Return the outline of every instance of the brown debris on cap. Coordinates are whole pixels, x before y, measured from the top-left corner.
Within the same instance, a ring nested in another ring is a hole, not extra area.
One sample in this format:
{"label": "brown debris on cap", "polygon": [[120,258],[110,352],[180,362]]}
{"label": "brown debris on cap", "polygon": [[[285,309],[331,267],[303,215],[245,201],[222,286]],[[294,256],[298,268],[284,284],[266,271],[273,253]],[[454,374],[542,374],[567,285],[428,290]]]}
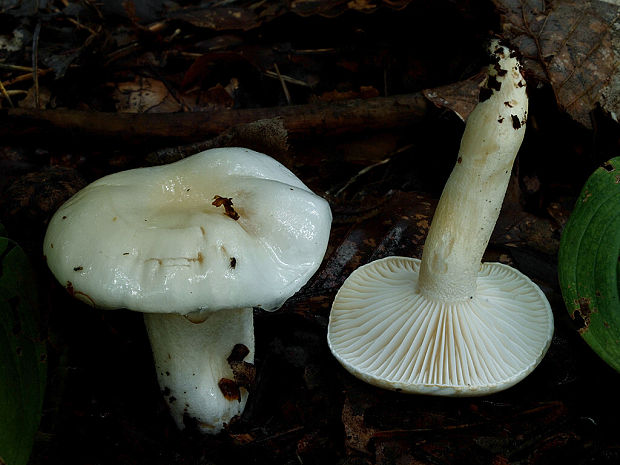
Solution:
{"label": "brown debris on cap", "polygon": [[213,203],[211,204],[217,207],[224,206],[225,214],[235,221],[239,220],[239,214],[234,210],[233,205],[232,198],[226,198],[215,194]]}

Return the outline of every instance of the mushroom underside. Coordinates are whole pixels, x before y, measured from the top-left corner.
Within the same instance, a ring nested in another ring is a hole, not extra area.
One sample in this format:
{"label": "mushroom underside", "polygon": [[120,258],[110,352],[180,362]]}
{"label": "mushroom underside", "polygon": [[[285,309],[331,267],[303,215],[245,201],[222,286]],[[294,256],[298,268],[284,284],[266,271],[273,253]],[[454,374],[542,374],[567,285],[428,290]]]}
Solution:
{"label": "mushroom underside", "polygon": [[550,306],[541,290],[527,277],[511,267],[498,263],[484,263],[478,276],[476,294],[465,301],[447,303],[429,300],[416,290],[421,260],[402,257],[389,257],[368,264],[356,270],[347,280],[338,293],[333,303],[328,330],[328,342],[333,354],[346,369],[360,379],[380,387],[404,392],[450,396],[472,396],[488,394],[508,388],[526,377],[540,362],[549,346],[553,331],[553,318]]}

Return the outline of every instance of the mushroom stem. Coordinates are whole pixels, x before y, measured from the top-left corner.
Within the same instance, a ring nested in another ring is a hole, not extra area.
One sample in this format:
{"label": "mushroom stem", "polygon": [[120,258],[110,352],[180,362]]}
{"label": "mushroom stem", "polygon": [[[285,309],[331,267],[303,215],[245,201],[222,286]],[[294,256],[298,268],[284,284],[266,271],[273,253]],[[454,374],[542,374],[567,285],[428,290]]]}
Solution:
{"label": "mushroom stem", "polygon": [[147,313],[144,318],[153,353],[159,384],[174,420],[181,430],[185,427],[185,417],[195,420],[200,432],[213,434],[220,431],[236,416],[242,414],[248,395],[247,388],[239,386],[231,365],[237,363],[254,364],[254,350],[253,313],[251,307],[233,310],[221,311],[209,314],[203,322],[194,323],[182,315]]}
{"label": "mushroom stem", "polygon": [[445,186],[435,213],[424,247],[418,284],[418,292],[431,299],[442,301],[460,301],[472,298],[476,291],[476,283],[483,255],[498,217],[509,180],[513,163],[524,136],[527,113],[527,99],[525,83],[517,60],[508,49],[495,43],[491,48],[492,53],[498,60],[490,69],[487,83],[481,92],[481,101],[468,118],[456,164]]}

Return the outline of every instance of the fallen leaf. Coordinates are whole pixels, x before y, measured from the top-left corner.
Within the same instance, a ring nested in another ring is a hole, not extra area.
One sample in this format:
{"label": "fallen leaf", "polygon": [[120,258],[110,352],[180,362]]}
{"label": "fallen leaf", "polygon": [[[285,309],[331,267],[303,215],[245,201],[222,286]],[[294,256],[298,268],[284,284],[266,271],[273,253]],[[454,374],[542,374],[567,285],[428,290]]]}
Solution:
{"label": "fallen leaf", "polygon": [[215,71],[219,68],[223,68],[232,69],[236,68],[259,69],[258,64],[254,61],[254,57],[244,53],[229,51],[217,51],[203,54],[197,57],[185,73],[181,85],[184,90],[196,85],[204,86],[207,79],[211,78]]}
{"label": "fallen leaf", "polygon": [[[28,91],[25,97],[19,101],[18,107],[23,108],[36,109],[37,107],[36,99],[35,94],[35,88],[33,85]],[[38,92],[38,108],[46,108],[50,102],[51,98],[51,94],[50,90],[46,87],[40,86]]]}
{"label": "fallen leaf", "polygon": [[479,100],[480,87],[483,83],[486,73],[479,73],[467,79],[432,89],[425,89],[423,93],[425,97],[438,107],[452,110],[462,121],[466,121],[468,116],[473,110]]}
{"label": "fallen leaf", "polygon": [[0,200],[0,213],[8,229],[19,228],[23,233],[22,238],[39,238],[41,225],[46,225],[53,212],[66,200],[87,184],[75,169],[56,166],[52,166],[39,171],[28,173],[15,180],[4,192]]}
{"label": "fallen leaf", "polygon": [[558,105],[577,121],[587,127],[591,128],[590,113],[599,103],[617,121],[620,114],[620,28],[617,23],[620,16],[620,6],[617,2],[596,0],[587,3],[577,0],[558,0],[551,2],[535,2],[531,0],[493,0],[500,12],[504,38],[513,43],[524,58],[523,63],[528,76],[550,84],[554,92]]}
{"label": "fallen leaf", "polygon": [[181,20],[189,23],[197,27],[218,30],[250,30],[260,25],[261,21],[255,11],[248,7],[229,6],[223,7],[214,7],[209,3],[204,7],[195,7],[179,9],[170,13],[167,19]]}
{"label": "fallen leaf", "polygon": [[345,438],[345,444],[348,449],[353,451],[360,452],[364,454],[370,454],[369,447],[372,436],[374,431],[366,426],[364,418],[366,409],[371,405],[368,400],[356,394],[353,399],[351,395],[347,394],[344,403],[342,413],[342,422],[344,426]]}
{"label": "fallen leaf", "polygon": [[182,107],[180,102],[174,98],[164,83],[155,79],[138,76],[131,82],[124,82],[117,84],[112,96],[116,101],[116,107],[119,112],[124,113],[166,113],[180,111]]}
{"label": "fallen leaf", "polygon": [[412,0],[353,0],[346,2],[339,0],[326,0],[318,2],[315,0],[296,0],[290,3],[290,7],[291,11],[302,16],[315,15],[319,15],[327,17],[334,17],[351,10],[366,13],[371,13],[382,7],[389,7],[395,9],[401,9],[407,6]]}
{"label": "fallen leaf", "polygon": [[[354,381],[346,389],[341,419],[343,424],[348,455],[360,457],[375,465],[403,464],[462,463],[506,463],[503,457],[510,463],[514,463],[516,457],[537,457],[540,450],[544,449],[557,454],[561,450],[563,442],[557,438],[575,437],[566,424],[569,411],[561,401],[536,402],[519,396],[513,398],[500,393],[500,400],[491,400],[487,398],[451,399],[435,397],[403,396],[388,391],[371,388],[358,381]],[[532,463],[546,463],[540,459]]]}
{"label": "fallen leaf", "polygon": [[250,30],[288,13],[293,13],[302,16],[318,15],[328,17],[336,17],[348,11],[357,11],[365,13],[371,13],[382,7],[397,9],[405,8],[412,0],[353,0],[346,2],[339,0],[325,0],[318,2],[314,0],[296,0],[291,2],[279,0],[271,2],[241,1],[226,2],[226,6],[214,6],[211,1],[199,6],[183,7],[169,12],[166,17],[167,20],[178,20],[187,22],[197,27],[218,30]]}

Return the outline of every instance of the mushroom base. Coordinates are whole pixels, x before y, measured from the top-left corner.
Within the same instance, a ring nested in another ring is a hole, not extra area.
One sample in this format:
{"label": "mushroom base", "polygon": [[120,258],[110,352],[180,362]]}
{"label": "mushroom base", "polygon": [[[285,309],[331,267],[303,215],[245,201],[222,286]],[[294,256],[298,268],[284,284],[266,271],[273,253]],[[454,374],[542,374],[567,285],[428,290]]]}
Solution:
{"label": "mushroom base", "polygon": [[248,396],[247,386],[241,386],[244,382],[236,378],[233,368],[240,365],[249,366],[254,362],[253,310],[249,308],[219,311],[211,314],[202,323],[193,323],[183,316],[175,314],[145,314],[144,318],[153,353],[159,384],[172,416],[180,429],[184,429],[187,421],[194,422],[202,433],[217,434],[235,417],[243,412]]}
{"label": "mushroom base", "polygon": [[402,257],[388,257],[358,268],[345,282],[336,296],[332,307],[328,329],[328,342],[333,355],[349,372],[366,382],[383,388],[411,393],[451,396],[476,396],[488,394],[511,387],[532,372],[547,351],[553,334],[553,317],[549,303],[540,289],[528,278],[513,268],[497,263],[484,263],[478,276],[476,294],[470,299],[448,302],[429,299],[418,291],[420,260]]}

